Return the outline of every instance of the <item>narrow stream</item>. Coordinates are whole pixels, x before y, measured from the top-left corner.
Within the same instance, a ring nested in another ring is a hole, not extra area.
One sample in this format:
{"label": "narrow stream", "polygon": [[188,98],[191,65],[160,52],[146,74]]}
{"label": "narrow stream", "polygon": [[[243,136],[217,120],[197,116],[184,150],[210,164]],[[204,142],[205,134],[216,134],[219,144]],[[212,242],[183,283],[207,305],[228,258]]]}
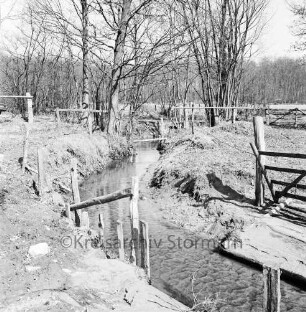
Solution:
{"label": "narrow stream", "polygon": [[[194,235],[165,221],[157,207],[152,206],[145,200],[140,200],[139,206],[141,219],[148,222],[151,242],[150,252],[152,284],[169,295],[188,305],[192,304],[194,299],[193,294],[197,295],[198,300],[211,299],[217,299],[217,305],[218,311],[239,312],[261,312],[263,295],[262,286],[262,273],[250,267],[220,255],[201,245],[190,247],[199,238]],[[151,144],[138,145],[136,158],[118,162],[114,162],[100,174],[93,175],[80,186],[82,200],[116,191],[131,186],[131,176],[142,176],[149,166],[158,161],[159,154]],[[124,222],[124,234],[126,238],[130,235],[129,212],[129,200],[125,199],[89,209],[91,227],[97,228],[99,212],[103,212],[106,229],[106,239],[111,242],[116,235],[116,223],[119,219]],[[306,291],[281,281],[282,304],[281,311],[301,312],[306,311]],[[193,290],[192,289],[191,278],[196,271]]]}

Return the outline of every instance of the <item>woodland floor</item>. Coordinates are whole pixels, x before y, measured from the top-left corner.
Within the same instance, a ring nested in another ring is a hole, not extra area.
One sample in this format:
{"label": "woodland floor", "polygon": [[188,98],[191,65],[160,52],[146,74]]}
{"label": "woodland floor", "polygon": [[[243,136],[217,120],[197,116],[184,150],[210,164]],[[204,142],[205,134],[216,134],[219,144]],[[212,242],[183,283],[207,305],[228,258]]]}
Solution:
{"label": "woodland floor", "polygon": [[[0,119],[0,154],[5,155],[0,171],[0,311],[145,311],[169,311],[173,309],[183,311],[184,307],[148,284],[142,271],[131,265],[117,260],[107,259],[103,251],[95,249],[64,248],[61,242],[63,237],[81,235],[87,238],[87,232],[75,229],[67,218],[63,217],[64,203],[71,199],[71,193],[64,194],[59,182],[66,187],[70,187],[69,179],[70,161],[72,157],[78,158],[79,180],[95,171],[102,170],[111,159],[122,157],[128,153],[126,143],[110,140],[98,131],[90,137],[81,126],[63,124],[58,129],[52,117],[36,117],[30,132],[29,165],[37,171],[36,153],[38,147],[44,147],[48,155],[46,169],[49,187],[49,192],[43,199],[36,195],[37,177],[35,173],[27,172],[22,175],[21,166],[23,153],[24,121],[19,117],[15,117],[9,114],[1,114]],[[47,243],[51,251],[46,255],[34,258],[29,255],[29,247],[39,243]]]}
{"label": "woodland floor", "polygon": [[[209,235],[222,241],[230,238],[241,242],[242,246],[226,246],[227,251],[240,257],[249,259],[257,263],[278,267],[284,270],[306,278],[306,223],[300,220],[289,217],[283,208],[277,216],[271,213],[273,206],[268,206],[272,199],[266,186],[266,208],[259,208],[254,205],[255,158],[250,147],[250,142],[254,142],[252,122],[239,122],[235,124],[220,125],[214,128],[196,128],[195,134],[191,135],[188,130],[180,130],[167,141],[164,147],[164,153],[155,168],[151,184],[151,191],[156,203],[160,205],[166,218],[176,224],[199,234]],[[306,153],[306,130],[265,126],[266,151]],[[306,160],[267,157],[266,163],[275,166],[304,169]],[[293,180],[294,175],[279,173],[271,173],[270,177],[275,179],[289,182]],[[300,190],[294,190],[299,194],[306,195]]]}

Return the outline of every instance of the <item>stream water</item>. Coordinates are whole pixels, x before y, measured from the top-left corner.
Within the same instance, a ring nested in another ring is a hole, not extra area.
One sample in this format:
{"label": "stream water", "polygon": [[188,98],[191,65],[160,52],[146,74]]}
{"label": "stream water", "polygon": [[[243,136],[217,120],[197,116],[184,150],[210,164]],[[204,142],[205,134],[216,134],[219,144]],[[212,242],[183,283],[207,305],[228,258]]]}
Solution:
{"label": "stream water", "polygon": [[[140,218],[149,223],[149,230],[151,242],[150,251],[152,285],[156,287],[189,306],[194,302],[194,294],[198,300],[211,299],[217,299],[217,311],[240,312],[261,312],[263,295],[262,284],[262,273],[248,266],[214,252],[205,244],[195,243],[199,238],[192,234],[165,221],[157,207],[145,200],[140,200],[139,204]],[[80,189],[82,200],[116,191],[131,186],[131,177],[143,175],[149,166],[158,161],[159,154],[151,144],[140,144],[137,149],[138,155],[133,159],[127,159],[123,161],[114,162],[101,173],[92,176],[81,184]],[[116,234],[117,219],[124,222],[124,234],[126,238],[130,234],[129,211],[129,199],[114,202],[98,206],[89,210],[89,216],[92,228],[97,228],[98,213],[103,212],[106,229],[106,237],[111,243]],[[281,311],[301,312],[306,311],[306,290],[281,281],[281,288],[282,297],[281,302]],[[191,281],[194,273],[195,278]],[[96,224],[92,223],[96,220]]]}

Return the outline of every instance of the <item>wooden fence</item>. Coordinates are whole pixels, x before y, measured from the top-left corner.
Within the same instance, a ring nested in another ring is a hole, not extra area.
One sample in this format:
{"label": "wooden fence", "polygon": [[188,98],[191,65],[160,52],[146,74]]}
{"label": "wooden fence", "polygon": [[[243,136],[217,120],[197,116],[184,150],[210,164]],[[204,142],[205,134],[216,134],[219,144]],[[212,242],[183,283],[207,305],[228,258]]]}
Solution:
{"label": "wooden fence", "polygon": [[[284,119],[289,116],[292,115],[294,116],[294,127],[298,127],[299,122],[299,118],[302,117],[306,116],[306,104],[269,104],[265,110],[266,124],[269,125],[276,125],[277,122]],[[275,120],[272,121],[271,115],[277,116]]]}
{"label": "wooden fence", "polygon": [[100,115],[103,113],[107,113],[109,111],[103,110],[99,110],[89,109],[64,109],[56,108],[55,112],[56,116],[56,121],[59,128],[61,124],[61,120],[60,113],[65,112],[71,113],[75,112],[78,113],[82,113],[87,121],[87,125],[89,134],[91,135],[93,132],[93,123],[94,119],[92,115],[92,114],[96,113]]}
{"label": "wooden fence", "polygon": [[[306,190],[306,185],[300,183],[303,178],[306,177],[306,169],[288,168],[266,165],[266,157],[288,158],[297,159],[306,159],[306,154],[293,153],[277,152],[266,151],[264,132],[264,123],[262,117],[254,117],[254,124],[255,144],[251,143],[251,147],[256,158],[256,179],[255,192],[256,204],[259,206],[264,204],[264,185],[263,181],[265,180],[271,193],[274,203],[278,203],[281,198],[283,197],[295,199],[306,202],[306,196],[288,193],[294,188],[301,190]],[[269,174],[270,171],[295,174],[298,176],[292,180],[294,181],[281,181],[274,179],[270,179]],[[296,209],[306,214],[306,204],[304,209],[300,207],[296,206]],[[285,187],[280,191],[275,190],[275,185]]]}
{"label": "wooden fence", "polygon": [[33,123],[33,98],[28,91],[25,96],[21,96],[7,95],[0,95],[0,99],[26,99],[27,103],[27,107],[26,105],[27,111],[27,115],[28,123],[31,124]]}
{"label": "wooden fence", "polygon": [[[210,114],[211,110],[214,110],[218,112],[216,117],[218,122],[220,118],[220,114],[222,113],[230,119],[232,123],[236,122],[239,111],[255,111],[259,109],[263,109],[263,107],[258,105],[244,106],[221,107],[211,106],[207,106],[199,104],[190,103],[188,106],[178,106],[172,107],[171,119],[175,125],[179,128],[192,129],[192,133],[194,133],[194,126],[206,123],[211,119]],[[200,120],[196,119],[195,115],[197,111],[204,111],[204,118]],[[209,121],[209,126],[212,124]]]}

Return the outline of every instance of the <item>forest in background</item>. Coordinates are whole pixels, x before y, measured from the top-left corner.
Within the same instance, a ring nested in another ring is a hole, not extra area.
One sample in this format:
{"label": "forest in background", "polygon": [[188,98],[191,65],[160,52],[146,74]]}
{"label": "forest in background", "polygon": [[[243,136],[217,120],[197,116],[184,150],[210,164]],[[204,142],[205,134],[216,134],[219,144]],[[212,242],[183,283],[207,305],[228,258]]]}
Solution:
{"label": "forest in background", "polygon": [[[185,105],[190,102],[217,107],[242,106],[246,104],[264,104],[273,102],[306,103],[306,66],[302,60],[283,58],[274,60],[266,59],[259,62],[252,61],[252,47],[259,37],[265,22],[263,18],[268,0],[144,0],[119,0],[115,1],[101,0],[70,0],[60,1],[34,0],[28,2],[22,15],[19,35],[9,39],[1,53],[1,94],[24,95],[29,91],[34,98],[34,114],[46,113],[55,108],[90,108],[109,111],[101,122],[109,133],[117,132],[122,108],[129,109],[131,119],[144,103],[156,103],[168,108],[179,103]],[[296,28],[296,37],[303,38],[304,15],[303,6],[292,5],[292,9],[300,21]],[[22,112],[24,108],[23,100],[15,100],[10,108],[16,112]],[[208,115],[213,126],[219,109],[212,109]],[[299,48],[303,48],[302,41]]]}

